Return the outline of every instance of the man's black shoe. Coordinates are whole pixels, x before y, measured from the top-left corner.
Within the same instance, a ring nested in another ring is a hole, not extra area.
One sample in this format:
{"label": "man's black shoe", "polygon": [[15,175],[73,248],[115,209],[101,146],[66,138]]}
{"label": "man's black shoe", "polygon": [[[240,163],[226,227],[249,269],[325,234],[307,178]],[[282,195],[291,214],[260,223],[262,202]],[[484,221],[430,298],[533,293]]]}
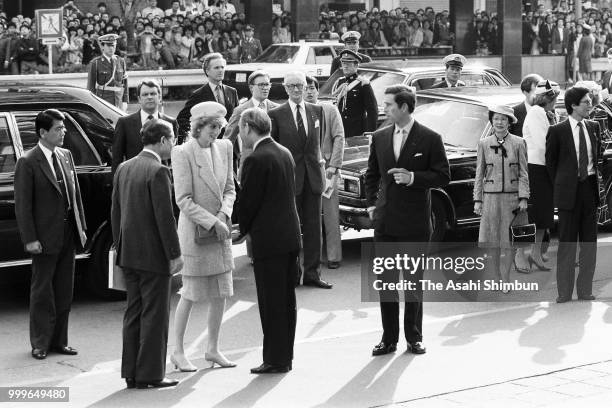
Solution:
{"label": "man's black shoe", "polygon": [[33,358],[40,360],[42,360],[46,358],[47,356],[47,351],[42,349],[34,348],[31,353]]}
{"label": "man's black shoe", "polygon": [[311,286],[326,289],[330,289],[334,286],[333,285],[323,280],[319,279],[315,280],[310,280],[308,281],[304,280],[303,283],[304,286]]}
{"label": "man's black shoe", "polygon": [[396,343],[388,344],[388,345],[383,342],[381,342],[375,346],[372,351],[372,356],[378,356],[387,354],[395,352],[397,350],[397,346]]}
{"label": "man's black shoe", "polygon": [[588,295],[578,295],[578,299],[583,300],[592,301],[596,299],[596,297],[594,295],[590,294]]}
{"label": "man's black shoe", "polygon": [[338,269],[340,266],[340,262],[334,261],[328,261],[327,266],[328,269]]}
{"label": "man's black shoe", "polygon": [[427,349],[423,346],[422,342],[415,342],[413,343],[409,343],[408,346],[407,351],[413,354],[425,354]]}
{"label": "man's black shoe", "polygon": [[156,388],[160,388],[176,386],[179,382],[180,381],[167,379],[163,379],[159,381],[147,382],[136,382],[135,384],[136,388],[141,389]]}
{"label": "man's black shoe", "polygon": [[52,347],[51,351],[66,355],[77,355],[78,351],[75,349],[69,346],[60,346],[56,347]]}
{"label": "man's black shoe", "polygon": [[133,389],[136,387],[136,383],[134,378],[128,377],[130,378],[125,378],[126,386],[127,389]]}
{"label": "man's black shoe", "polygon": [[251,373],[256,374],[267,374],[286,373],[290,371],[292,368],[291,362],[289,365],[276,365],[264,363],[258,367],[250,369]]}
{"label": "man's black shoe", "polygon": [[560,296],[556,298],[556,303],[565,303],[570,301],[571,299],[572,298],[562,297],[564,296]]}

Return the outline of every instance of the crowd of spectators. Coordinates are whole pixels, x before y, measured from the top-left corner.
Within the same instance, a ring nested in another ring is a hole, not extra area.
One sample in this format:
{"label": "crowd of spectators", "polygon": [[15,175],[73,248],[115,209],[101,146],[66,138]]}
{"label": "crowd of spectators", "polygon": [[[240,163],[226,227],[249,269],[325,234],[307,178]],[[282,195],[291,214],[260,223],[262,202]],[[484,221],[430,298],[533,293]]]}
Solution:
{"label": "crowd of spectators", "polygon": [[[227,0],[174,0],[166,11],[157,7],[157,0],[148,0],[143,8],[137,12],[133,25],[134,42],[131,48],[128,39],[128,25],[124,18],[110,13],[105,3],[98,3],[96,12],[82,12],[73,0],[69,0],[64,6],[64,36],[57,45],[53,45],[52,62],[55,72],[80,71],[96,56],[101,54],[97,38],[102,35],[111,33],[119,35],[116,54],[127,58],[129,69],[185,68],[200,67],[203,56],[210,52],[221,52],[229,63],[245,62],[256,58],[257,47],[242,46],[253,37],[253,27],[247,24],[244,13],[238,12],[233,4]],[[5,73],[31,73],[35,71],[46,72],[47,56],[46,48],[37,39],[35,23],[32,18],[19,15],[8,19],[5,13],[0,13],[0,69]],[[273,42],[291,41],[290,13],[285,12],[273,16]]]}
{"label": "crowd of spectators", "polygon": [[370,11],[340,12],[324,8],[319,19],[320,38],[333,38],[340,36],[347,31],[357,31],[361,33],[360,48],[379,48],[383,47],[402,48],[420,48],[433,47],[441,45],[452,47],[455,43],[455,35],[450,30],[449,14],[447,10],[437,13],[430,6],[416,11],[411,11],[407,8],[398,8],[390,10],[380,10],[374,7]]}

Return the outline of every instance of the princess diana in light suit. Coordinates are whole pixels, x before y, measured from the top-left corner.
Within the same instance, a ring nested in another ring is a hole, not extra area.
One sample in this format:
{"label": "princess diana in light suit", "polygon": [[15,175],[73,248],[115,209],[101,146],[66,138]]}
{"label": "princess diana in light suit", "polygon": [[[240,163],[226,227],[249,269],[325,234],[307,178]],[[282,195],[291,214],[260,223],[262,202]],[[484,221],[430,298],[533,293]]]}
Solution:
{"label": "princess diana in light suit", "polygon": [[173,364],[182,371],[195,371],[196,367],[185,357],[183,345],[186,328],[193,302],[208,302],[208,345],[205,355],[206,360],[224,367],[232,367],[236,365],[219,352],[218,344],[221,324],[227,298],[233,296],[232,271],[234,267],[232,252],[231,231],[231,214],[236,195],[233,178],[232,160],[233,148],[231,141],[217,138],[225,124],[226,109],[221,104],[209,101],[197,104],[191,110],[191,134],[186,143],[174,148],[171,155],[176,200],[180,213],[178,225],[178,233],[185,264],[181,272],[183,283],[175,316],[175,350],[171,357]]}

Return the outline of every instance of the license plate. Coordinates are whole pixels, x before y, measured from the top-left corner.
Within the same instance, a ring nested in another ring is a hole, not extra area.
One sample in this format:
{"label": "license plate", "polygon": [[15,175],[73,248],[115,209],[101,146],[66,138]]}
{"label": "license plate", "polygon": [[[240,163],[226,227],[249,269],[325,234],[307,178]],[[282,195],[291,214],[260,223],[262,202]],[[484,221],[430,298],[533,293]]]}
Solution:
{"label": "license plate", "polygon": [[236,73],[236,77],[235,81],[238,82],[246,82],[247,78],[247,77],[246,73]]}

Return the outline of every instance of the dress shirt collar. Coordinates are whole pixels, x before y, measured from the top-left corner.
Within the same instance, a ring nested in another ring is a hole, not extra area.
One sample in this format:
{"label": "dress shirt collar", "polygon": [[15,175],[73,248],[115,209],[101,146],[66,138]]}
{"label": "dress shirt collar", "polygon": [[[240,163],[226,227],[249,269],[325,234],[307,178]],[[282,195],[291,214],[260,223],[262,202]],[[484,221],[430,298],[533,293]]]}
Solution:
{"label": "dress shirt collar", "polygon": [[[145,112],[145,111],[141,109],[140,112],[141,124],[144,125],[148,120],[148,118],[149,114]],[[154,118],[155,118],[159,119],[160,117],[159,111],[157,111],[151,114]]]}
{"label": "dress shirt collar", "polygon": [[160,156],[156,152],[152,150],[147,148],[143,148],[142,152],[143,151],[145,151],[151,154],[161,163],[162,161]]}
{"label": "dress shirt collar", "polygon": [[409,135],[411,130],[414,123],[414,119],[415,118],[411,117],[409,122],[403,127],[399,127],[396,123],[394,129],[394,134],[395,134],[404,130],[406,131],[406,135]]}
{"label": "dress shirt collar", "polygon": [[584,120],[583,120],[579,122],[571,116],[568,116],[568,118],[572,132],[576,129],[578,123],[583,123],[584,127],[584,131],[587,132],[586,125],[584,124]]}
{"label": "dress shirt collar", "polygon": [[255,150],[260,143],[265,140],[270,139],[271,139],[271,136],[267,135],[269,136],[265,136],[256,141],[253,146],[253,151],[255,151]]}
{"label": "dress shirt collar", "polygon": [[254,97],[252,97],[252,102],[254,107],[259,107],[260,104],[263,103],[265,104],[265,99],[260,101],[258,100]]}
{"label": "dress shirt collar", "polygon": [[[288,101],[291,108],[292,113],[295,115],[295,112],[297,104],[290,99]],[[306,111],[305,109],[305,105],[304,100],[302,100],[299,105],[300,105],[301,111],[303,114],[304,116]]]}
{"label": "dress shirt collar", "polygon": [[56,149],[51,150],[46,147],[40,142],[38,144],[46,158],[50,161],[51,159],[52,154],[55,153]]}
{"label": "dress shirt collar", "polygon": [[102,54],[102,56],[108,63],[112,63],[113,57],[112,55],[110,58],[108,57],[104,54]]}

